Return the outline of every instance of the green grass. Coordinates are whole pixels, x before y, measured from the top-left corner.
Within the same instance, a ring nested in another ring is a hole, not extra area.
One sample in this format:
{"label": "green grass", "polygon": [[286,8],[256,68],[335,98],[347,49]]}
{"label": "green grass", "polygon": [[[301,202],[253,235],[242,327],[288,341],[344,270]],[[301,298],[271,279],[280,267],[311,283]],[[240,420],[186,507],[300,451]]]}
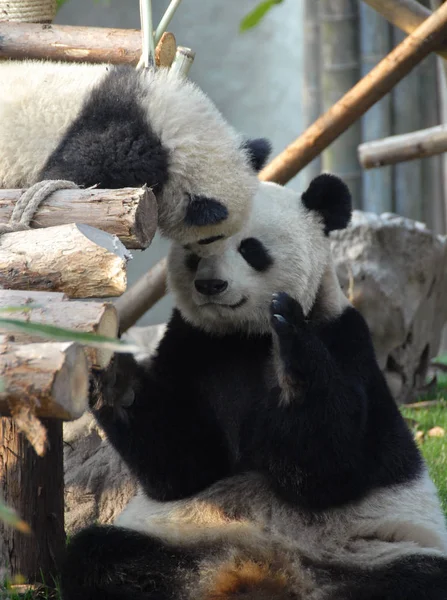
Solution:
{"label": "green grass", "polygon": [[[440,397],[438,392],[438,398],[440,402],[439,406],[432,407],[425,409],[410,409],[403,407],[402,410],[404,417],[414,420],[416,422],[413,427],[414,432],[421,431],[425,434],[423,439],[419,444],[424,457],[428,465],[430,474],[438,490],[443,509],[447,516],[447,402]],[[446,433],[443,437],[429,437],[428,432],[430,429],[437,426],[442,427]]]}

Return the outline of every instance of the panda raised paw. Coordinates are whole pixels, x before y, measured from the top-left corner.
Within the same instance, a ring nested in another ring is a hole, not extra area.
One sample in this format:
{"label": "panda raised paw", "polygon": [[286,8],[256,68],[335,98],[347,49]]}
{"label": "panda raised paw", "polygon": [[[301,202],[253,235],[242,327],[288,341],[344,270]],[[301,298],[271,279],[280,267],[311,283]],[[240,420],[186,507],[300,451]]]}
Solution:
{"label": "panda raised paw", "polygon": [[286,334],[290,334],[295,332],[305,324],[305,318],[303,310],[300,303],[284,292],[283,292],[273,294],[270,306],[271,322],[273,330],[280,336]]}

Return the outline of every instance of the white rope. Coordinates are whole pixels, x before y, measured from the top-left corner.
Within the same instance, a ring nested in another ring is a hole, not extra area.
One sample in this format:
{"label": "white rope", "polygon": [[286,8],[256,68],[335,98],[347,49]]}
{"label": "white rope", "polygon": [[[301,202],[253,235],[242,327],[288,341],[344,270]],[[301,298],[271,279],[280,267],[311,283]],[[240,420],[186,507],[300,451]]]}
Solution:
{"label": "white rope", "polygon": [[34,216],[40,204],[56,191],[63,189],[78,189],[78,186],[74,182],[63,180],[44,180],[33,185],[24,192],[22,194],[15,205],[8,224],[0,224],[0,234],[26,230],[30,229],[30,223]]}
{"label": "white rope", "polygon": [[25,22],[44,23],[51,22],[55,16],[57,7],[56,0],[0,0],[0,20],[4,20],[14,22]]}

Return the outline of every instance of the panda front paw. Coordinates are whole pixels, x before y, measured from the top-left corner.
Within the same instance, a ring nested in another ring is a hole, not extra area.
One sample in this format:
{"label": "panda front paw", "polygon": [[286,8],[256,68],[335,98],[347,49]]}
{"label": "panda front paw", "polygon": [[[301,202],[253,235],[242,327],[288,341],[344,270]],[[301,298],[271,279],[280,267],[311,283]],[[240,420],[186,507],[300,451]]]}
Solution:
{"label": "panda front paw", "polygon": [[298,329],[302,327],[305,322],[305,318],[303,310],[300,303],[284,292],[283,292],[273,294],[272,300],[270,306],[271,324],[273,329],[277,334],[278,336],[295,333]]}
{"label": "panda front paw", "polygon": [[135,369],[136,362],[132,354],[116,354],[106,369],[101,371],[93,370],[90,381],[89,405],[94,412],[104,407],[112,407],[116,410],[130,406],[133,403],[135,395],[132,383],[132,374]]}

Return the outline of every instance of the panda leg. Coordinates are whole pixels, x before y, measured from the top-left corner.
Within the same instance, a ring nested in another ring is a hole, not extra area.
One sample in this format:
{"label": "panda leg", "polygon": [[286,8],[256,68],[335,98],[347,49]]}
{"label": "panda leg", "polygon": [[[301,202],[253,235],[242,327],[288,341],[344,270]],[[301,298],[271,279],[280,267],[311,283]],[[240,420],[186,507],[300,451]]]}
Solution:
{"label": "panda leg", "polygon": [[132,530],[113,526],[92,526],[80,532],[69,543],[61,574],[62,600],[173,600],[181,597],[182,573],[190,572],[198,562],[187,551],[169,547],[159,540]]}
{"label": "panda leg", "polygon": [[395,562],[380,569],[375,569],[366,573],[364,572],[353,578],[353,582],[342,586],[331,600],[447,600],[447,558],[436,556],[411,556]]}

